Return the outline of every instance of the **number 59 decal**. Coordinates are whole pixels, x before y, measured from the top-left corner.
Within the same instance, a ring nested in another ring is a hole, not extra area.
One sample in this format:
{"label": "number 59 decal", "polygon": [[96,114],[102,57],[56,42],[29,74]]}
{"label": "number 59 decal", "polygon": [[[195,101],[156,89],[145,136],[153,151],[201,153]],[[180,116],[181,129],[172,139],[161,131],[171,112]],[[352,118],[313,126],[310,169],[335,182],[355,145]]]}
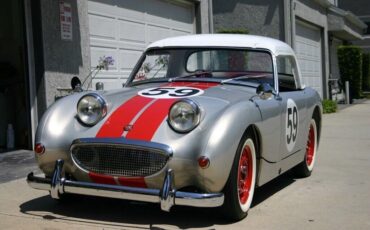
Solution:
{"label": "number 59 decal", "polygon": [[293,149],[295,145],[297,139],[298,129],[298,122],[299,124],[298,115],[298,111],[297,107],[295,103],[292,99],[288,99],[287,102],[286,121],[286,143],[288,151],[291,152]]}
{"label": "number 59 decal", "polygon": [[138,92],[139,95],[145,97],[161,99],[177,98],[190,97],[198,96],[204,93],[204,91],[200,89],[189,87],[158,87],[156,88],[149,88]]}

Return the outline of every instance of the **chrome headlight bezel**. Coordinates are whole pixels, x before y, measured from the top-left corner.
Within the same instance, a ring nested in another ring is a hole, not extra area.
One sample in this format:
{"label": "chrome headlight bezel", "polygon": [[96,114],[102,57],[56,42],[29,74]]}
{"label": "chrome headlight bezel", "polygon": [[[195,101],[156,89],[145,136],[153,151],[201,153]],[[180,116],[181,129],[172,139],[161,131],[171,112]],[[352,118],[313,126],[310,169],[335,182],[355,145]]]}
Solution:
{"label": "chrome headlight bezel", "polygon": [[[99,95],[95,93],[89,93],[80,98],[77,104],[77,117],[78,119],[83,125],[88,126],[93,126],[106,116],[107,112],[107,105],[104,99]],[[89,106],[89,101],[89,100],[93,100],[91,102],[96,103]],[[83,111],[82,105],[86,109],[87,107],[88,111]],[[90,112],[92,114],[87,114]],[[85,103],[84,105],[81,103]]]}
{"label": "chrome headlight bezel", "polygon": [[[168,118],[167,120],[169,125],[175,132],[182,133],[187,133],[191,131],[196,128],[199,124],[201,119],[201,110],[198,104],[192,100],[188,99],[182,99],[178,101],[177,101],[171,106],[168,114]],[[183,119],[181,123],[181,120],[175,120],[176,116],[179,119]],[[181,108],[183,109],[182,114],[180,115],[180,112]],[[179,115],[182,116],[181,118],[178,117]]]}

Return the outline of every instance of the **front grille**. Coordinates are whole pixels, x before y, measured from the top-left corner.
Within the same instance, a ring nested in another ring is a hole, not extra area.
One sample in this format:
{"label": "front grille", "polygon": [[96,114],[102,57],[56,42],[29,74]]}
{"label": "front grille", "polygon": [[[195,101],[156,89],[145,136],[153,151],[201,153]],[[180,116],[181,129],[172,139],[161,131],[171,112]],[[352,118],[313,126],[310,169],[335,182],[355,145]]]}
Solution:
{"label": "front grille", "polygon": [[167,164],[168,156],[163,152],[156,149],[148,149],[135,147],[126,145],[114,144],[91,144],[74,145],[71,151],[72,157],[76,164],[85,170],[96,173],[114,176],[133,177],[145,177],[156,173],[162,169]]}

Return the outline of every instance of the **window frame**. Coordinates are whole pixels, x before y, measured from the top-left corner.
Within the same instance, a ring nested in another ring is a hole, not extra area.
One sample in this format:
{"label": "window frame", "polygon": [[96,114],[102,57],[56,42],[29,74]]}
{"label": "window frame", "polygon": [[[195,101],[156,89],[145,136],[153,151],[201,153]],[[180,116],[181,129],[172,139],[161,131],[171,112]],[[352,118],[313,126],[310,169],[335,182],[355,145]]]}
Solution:
{"label": "window frame", "polygon": [[[279,92],[285,92],[301,90],[302,88],[300,82],[300,73],[296,57],[294,55],[290,55],[282,54],[276,56],[276,76],[277,76]],[[280,75],[292,75],[292,76],[294,79],[294,87],[290,89],[289,87],[288,87],[283,90],[281,90],[281,86]],[[279,64],[280,66],[279,59],[280,61],[283,57],[284,59],[285,60],[289,59],[292,70],[292,72],[291,74],[279,72]]]}

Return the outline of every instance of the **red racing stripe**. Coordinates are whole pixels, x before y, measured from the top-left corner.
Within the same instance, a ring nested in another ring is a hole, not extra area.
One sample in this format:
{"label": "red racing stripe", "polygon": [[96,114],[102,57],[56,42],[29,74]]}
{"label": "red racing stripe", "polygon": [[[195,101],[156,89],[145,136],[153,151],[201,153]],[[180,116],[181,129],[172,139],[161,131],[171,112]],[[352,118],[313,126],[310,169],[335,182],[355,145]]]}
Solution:
{"label": "red racing stripe", "polygon": [[166,117],[168,113],[170,106],[174,103],[176,99],[159,99],[150,106],[138,119],[133,126],[134,128],[127,134],[126,138],[131,139],[135,139],[147,141],[151,140],[155,132]]}
{"label": "red racing stripe", "polygon": [[[136,187],[145,188],[147,187],[145,181],[143,177],[127,178],[129,177],[118,177],[118,184],[123,186]],[[89,176],[92,181],[96,183],[102,184],[117,185],[116,181],[113,176],[106,175],[102,174],[92,173],[94,172],[89,172]]]}
{"label": "red racing stripe", "polygon": [[118,180],[119,184],[124,186],[135,187],[146,188],[147,186],[143,177],[129,178],[123,177],[119,177]]}
{"label": "red racing stripe", "polygon": [[123,128],[130,123],[140,110],[146,105],[154,99],[142,97],[137,95],[127,101],[123,104],[115,111],[113,113],[102,126],[95,137],[111,137],[109,138],[117,137],[121,137],[123,133]]}
{"label": "red racing stripe", "polygon": [[111,176],[100,174],[92,173],[94,172],[89,172],[89,176],[92,181],[96,183],[103,184],[117,185],[116,181],[114,180],[113,176]]}

